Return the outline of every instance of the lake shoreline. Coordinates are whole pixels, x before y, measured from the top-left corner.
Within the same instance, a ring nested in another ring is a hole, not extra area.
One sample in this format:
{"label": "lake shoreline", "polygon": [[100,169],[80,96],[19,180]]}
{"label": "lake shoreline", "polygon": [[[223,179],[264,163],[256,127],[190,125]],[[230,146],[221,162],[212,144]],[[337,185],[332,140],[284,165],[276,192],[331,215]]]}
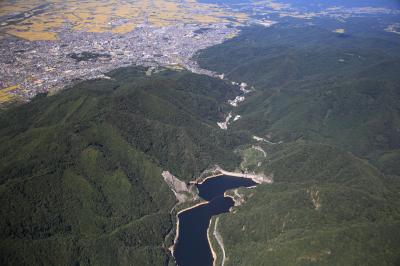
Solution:
{"label": "lake shoreline", "polygon": [[[204,184],[208,179],[224,176],[232,177],[236,177],[250,179],[257,184],[249,187],[249,188],[253,188],[257,186],[255,185],[266,183],[272,183],[272,179],[262,175],[232,172],[226,171],[218,167],[214,172],[204,178],[199,177],[196,181],[190,181],[189,184],[193,186],[200,185]],[[182,213],[203,205],[209,204],[211,201],[203,201],[183,209],[176,213],[176,223],[174,243],[169,249],[176,262],[176,247],[179,239],[180,223],[179,215]],[[208,225],[206,233],[207,235],[208,245],[210,249],[213,260],[213,265],[215,265],[217,258],[217,251],[213,249],[210,233],[211,228],[210,226],[213,219],[211,218]],[[227,195],[227,189],[221,196],[225,198],[231,198],[235,207],[236,203],[235,198],[230,195]],[[227,212],[231,211],[230,207]]]}
{"label": "lake shoreline", "polygon": [[179,237],[179,214],[183,213],[184,212],[202,205],[205,205],[209,203],[209,201],[203,201],[194,205],[181,210],[175,215],[176,217],[176,225],[175,236],[173,245],[168,248],[169,249],[171,253],[174,258],[175,260],[175,258],[174,254],[177,241]]}
{"label": "lake shoreline", "polygon": [[193,181],[188,182],[195,185],[198,184],[203,184],[206,180],[220,176],[230,176],[251,179],[256,183],[261,184],[269,184],[273,183],[273,175],[269,176],[262,174],[249,173],[235,172],[227,171],[218,166],[217,166],[213,169],[209,170],[212,174],[205,177],[204,178],[200,177]]}
{"label": "lake shoreline", "polygon": [[215,266],[216,265],[217,255],[216,251],[214,251],[210,236],[210,230],[212,222],[212,217],[209,222],[209,225],[207,229],[207,237],[209,245],[213,259],[213,266]]}

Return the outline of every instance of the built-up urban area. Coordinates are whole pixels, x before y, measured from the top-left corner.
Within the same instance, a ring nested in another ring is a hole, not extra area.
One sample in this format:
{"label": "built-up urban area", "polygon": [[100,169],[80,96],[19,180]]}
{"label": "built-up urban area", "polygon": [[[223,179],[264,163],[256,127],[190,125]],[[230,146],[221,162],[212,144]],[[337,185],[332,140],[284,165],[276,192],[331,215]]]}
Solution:
{"label": "built-up urban area", "polygon": [[39,93],[57,91],[77,80],[100,78],[109,78],[103,74],[113,69],[134,64],[151,67],[162,66],[177,68],[184,68],[199,73],[213,75],[210,71],[200,69],[195,62],[191,60],[194,54],[201,49],[220,43],[236,34],[238,30],[225,24],[213,24],[204,29],[200,25],[182,24],[166,27],[157,28],[150,25],[143,24],[127,34],[115,34],[110,32],[98,33],[93,33],[65,30],[59,34],[59,41],[28,41],[11,37],[4,39],[0,42],[0,69],[1,75],[0,88],[12,88],[11,93],[23,100],[27,100]]}
{"label": "built-up urban area", "polygon": [[[398,18],[400,10],[394,9],[370,7],[355,8],[331,7],[315,11],[300,10],[289,4],[271,0],[246,5],[234,4],[221,6],[209,4],[201,4],[195,1],[167,1],[161,0],[153,1],[143,0],[136,2],[118,0],[113,2],[88,0],[83,2],[76,1],[34,0],[30,2],[19,0],[4,0],[0,5],[0,105],[17,99],[25,102],[41,92],[53,93],[80,80],[100,78],[109,78],[105,74],[111,70],[128,65],[141,65],[153,69],[157,67],[169,67],[177,69],[186,69],[192,72],[216,76],[216,73],[200,68],[192,58],[200,50],[220,43],[237,35],[242,25],[257,24],[268,28],[283,19],[302,19],[312,25],[312,18],[326,17],[344,23],[347,18],[372,15],[386,15]],[[389,20],[379,26],[387,32],[399,34],[399,24]],[[343,27],[332,30],[337,34],[347,34],[347,29]],[[239,98],[231,101],[234,106],[244,99]]]}

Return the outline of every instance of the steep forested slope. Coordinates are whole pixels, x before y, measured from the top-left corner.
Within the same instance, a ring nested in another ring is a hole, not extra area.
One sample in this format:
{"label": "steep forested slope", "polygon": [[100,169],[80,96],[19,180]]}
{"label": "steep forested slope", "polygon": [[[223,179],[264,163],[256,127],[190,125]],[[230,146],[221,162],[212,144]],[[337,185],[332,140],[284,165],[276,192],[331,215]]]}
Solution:
{"label": "steep forested slope", "polygon": [[88,265],[162,265],[168,263],[168,253],[162,246],[165,236],[172,227],[169,211],[175,203],[174,195],[163,181],[161,170],[168,170],[183,179],[189,180],[214,163],[219,163],[231,167],[237,165],[238,157],[230,150],[240,142],[242,137],[218,130],[216,123],[226,106],[220,104],[237,93],[237,89],[222,81],[185,72],[178,73],[165,70],[150,77],[145,75],[145,68],[124,68],[109,73],[111,80],[100,80],[83,82],[54,96],[39,96],[29,103],[2,112],[0,116],[0,191],[0,238],[1,264]]}
{"label": "steep forested slope", "polygon": [[[336,34],[331,31],[336,28],[328,23],[323,27],[317,26],[293,27],[289,24],[265,28],[257,27],[244,29],[241,35],[220,45],[209,48],[197,55],[201,66],[226,74],[229,79],[246,82],[256,88],[234,112],[242,117],[230,125],[230,130],[249,130],[252,134],[284,143],[272,145],[262,141],[254,144],[263,147],[267,157],[253,155],[258,151],[249,147],[242,153],[247,158],[241,165],[254,171],[274,175],[273,185],[261,185],[253,190],[238,190],[245,200],[244,204],[235,208],[233,212],[219,216],[218,230],[224,242],[226,255],[225,265],[395,265],[399,264],[400,228],[400,200],[399,196],[400,180],[399,162],[400,154],[400,41],[397,36],[377,31],[357,33],[362,24],[344,23],[336,27],[346,27],[347,34]],[[218,249],[219,263],[223,253]]]}
{"label": "steep forested slope", "polygon": [[[328,29],[316,26],[298,27],[277,26],[268,29],[262,28],[245,29],[241,35],[223,44],[210,48],[197,56],[202,66],[224,73],[232,80],[243,80],[255,86],[256,90],[236,112],[244,118],[231,125],[234,129],[251,129],[254,133],[264,136],[270,135],[281,140],[289,141],[301,138],[331,144],[353,152],[358,155],[370,157],[374,160],[382,160],[383,169],[396,167],[385,153],[390,152],[389,158],[398,157],[400,145],[400,78],[399,74],[400,64],[400,40],[395,36],[380,31],[356,34],[361,27],[355,28],[353,33],[342,35],[331,32],[334,27],[328,25]],[[340,27],[356,27],[357,23],[348,23]]]}
{"label": "steep forested slope", "polygon": [[234,208],[232,212],[220,216],[218,230],[222,235],[227,258],[225,265],[395,265],[399,262],[400,230],[400,214],[399,179],[389,179],[367,162],[347,153],[326,145],[300,142],[276,146],[272,148],[264,147],[269,155],[263,169],[266,173],[274,173],[274,185],[261,185],[253,190],[240,189],[239,193],[245,201],[241,206]]}

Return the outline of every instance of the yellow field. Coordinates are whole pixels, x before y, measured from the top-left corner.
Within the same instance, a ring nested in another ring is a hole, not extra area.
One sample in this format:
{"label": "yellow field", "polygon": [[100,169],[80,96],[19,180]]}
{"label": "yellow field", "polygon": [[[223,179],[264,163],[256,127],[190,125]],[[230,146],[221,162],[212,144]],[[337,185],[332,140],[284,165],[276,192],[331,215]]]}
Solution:
{"label": "yellow field", "polygon": [[[226,12],[216,5],[208,4],[201,4],[193,0],[185,0],[181,2],[168,0],[139,0],[135,1],[121,0],[88,0],[84,1],[72,0],[67,1],[57,0],[48,0],[47,2],[52,3],[51,10],[46,10],[45,12],[27,19],[15,25],[6,26],[6,30],[8,34],[32,41],[39,40],[57,40],[57,32],[62,25],[67,24],[74,30],[90,32],[111,32],[120,34],[124,34],[133,30],[137,25],[147,21],[155,27],[161,27],[168,26],[178,23],[189,23],[206,24],[223,22],[227,22],[226,18],[230,18],[238,23],[242,23],[248,19],[247,15],[243,13],[232,13]],[[17,12],[25,12],[45,2],[34,0],[29,1],[21,0],[0,0],[0,15],[13,14]]]}
{"label": "yellow field", "polygon": [[129,32],[133,30],[134,28],[135,30],[136,25],[134,24],[125,24],[118,26],[112,29],[112,31],[113,33],[124,34]]}
{"label": "yellow field", "polygon": [[11,30],[7,32],[7,33],[16,37],[27,40],[32,41],[47,40],[51,41],[53,40],[57,40],[57,35],[56,33],[40,31],[39,32],[35,31],[19,31]]}
{"label": "yellow field", "polygon": [[12,94],[10,93],[12,92],[18,89],[19,89],[19,85],[14,85],[16,86],[11,86],[7,88],[1,89],[0,90],[0,104],[7,102],[9,102],[15,99],[16,97]]}
{"label": "yellow field", "polygon": [[38,0],[22,1],[9,1],[5,0],[7,1],[0,1],[0,16],[8,15],[10,14],[24,12],[28,11],[34,7],[39,5],[43,3],[43,2]]}
{"label": "yellow field", "polygon": [[343,29],[339,28],[341,29],[336,29],[333,31],[334,33],[343,34],[345,33],[345,29]]}

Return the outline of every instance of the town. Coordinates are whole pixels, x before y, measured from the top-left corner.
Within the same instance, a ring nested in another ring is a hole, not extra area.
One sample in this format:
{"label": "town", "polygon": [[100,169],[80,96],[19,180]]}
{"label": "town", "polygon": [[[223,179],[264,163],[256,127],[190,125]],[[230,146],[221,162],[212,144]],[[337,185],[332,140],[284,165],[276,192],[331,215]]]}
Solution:
{"label": "town", "polygon": [[[104,74],[113,69],[134,64],[151,67],[172,67],[178,69],[187,69],[196,73],[214,75],[211,71],[200,69],[192,59],[197,51],[222,42],[228,38],[233,38],[239,30],[226,24],[222,23],[210,25],[205,28],[197,24],[182,24],[166,27],[158,28],[145,24],[138,26],[135,30],[123,35],[109,32],[99,33],[94,33],[71,31],[67,28],[59,33],[59,41],[37,41],[33,42],[11,37],[2,40],[0,44],[0,70],[1,74],[0,89],[14,86],[14,90],[10,92],[21,100],[27,101],[39,93],[49,92],[53,93],[79,80],[83,80],[99,78],[107,78]],[[79,57],[83,54],[87,55]]]}

